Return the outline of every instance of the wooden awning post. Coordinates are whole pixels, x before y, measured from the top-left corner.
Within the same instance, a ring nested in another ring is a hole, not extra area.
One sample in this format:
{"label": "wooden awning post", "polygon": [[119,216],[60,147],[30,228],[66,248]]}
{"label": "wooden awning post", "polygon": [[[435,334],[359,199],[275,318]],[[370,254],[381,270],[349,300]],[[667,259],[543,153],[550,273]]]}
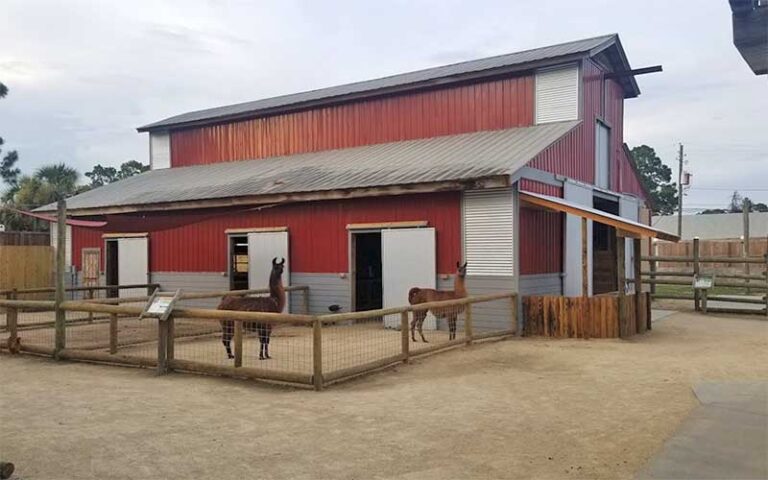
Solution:
{"label": "wooden awning post", "polygon": [[618,301],[618,324],[619,338],[623,337],[625,333],[624,330],[626,321],[624,309],[625,296],[626,270],[625,260],[626,244],[625,238],[617,235],[616,240],[617,279]]}
{"label": "wooden awning post", "polygon": [[582,276],[582,296],[586,297],[589,293],[588,257],[588,220],[582,217],[581,222],[581,236]]}
{"label": "wooden awning post", "polygon": [[641,321],[645,319],[645,316],[640,314],[644,313],[642,299],[643,295],[642,290],[641,265],[641,251],[642,247],[640,239],[633,239],[633,257],[634,281],[636,321],[636,333],[640,333],[646,329],[644,323]]}

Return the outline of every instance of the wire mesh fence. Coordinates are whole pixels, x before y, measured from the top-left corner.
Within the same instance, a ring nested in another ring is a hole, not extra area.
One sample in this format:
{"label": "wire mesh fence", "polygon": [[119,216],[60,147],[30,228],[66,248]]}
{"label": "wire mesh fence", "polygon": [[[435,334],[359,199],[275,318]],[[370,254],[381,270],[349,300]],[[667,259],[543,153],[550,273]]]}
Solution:
{"label": "wire mesh fence", "polygon": [[53,309],[35,308],[5,308],[0,314],[0,340],[3,346],[7,345],[12,329],[11,323],[15,324],[16,336],[19,340],[20,349],[24,350],[28,347],[53,350],[55,341],[54,327],[55,323],[55,313]]}
{"label": "wire mesh fence", "polygon": [[[63,358],[157,366],[163,373],[169,369],[308,384],[317,387],[380,368],[416,356],[490,337],[513,334],[516,327],[516,294],[497,294],[371,311],[317,316],[175,307],[170,320],[162,321],[156,318],[139,318],[142,302],[127,302],[116,306],[95,302],[65,302],[61,307],[65,314]],[[55,313],[52,309],[37,311],[26,309],[16,316],[16,331],[23,344],[43,346],[52,350],[56,345]],[[7,327],[0,323],[0,339],[8,338]]]}

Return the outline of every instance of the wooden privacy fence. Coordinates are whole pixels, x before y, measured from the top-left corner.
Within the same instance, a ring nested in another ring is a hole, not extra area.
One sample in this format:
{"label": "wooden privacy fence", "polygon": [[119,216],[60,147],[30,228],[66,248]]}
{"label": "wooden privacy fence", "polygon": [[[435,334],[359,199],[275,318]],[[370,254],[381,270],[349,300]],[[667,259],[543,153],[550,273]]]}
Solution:
{"label": "wooden privacy fence", "polygon": [[53,250],[51,246],[28,246],[0,245],[0,290],[36,288],[41,287],[50,287],[53,283],[54,275]]}
{"label": "wooden privacy fence", "polygon": [[538,296],[528,296],[523,298],[525,325],[524,334],[561,338],[625,338],[638,333],[642,333],[651,328],[648,293],[641,293],[622,296],[614,295],[605,295],[588,297]]}
{"label": "wooden privacy fence", "polygon": [[[118,305],[94,301],[66,301],[56,306],[55,302],[15,300],[0,300],[0,305],[6,308],[7,339],[0,338],[3,348],[20,340],[20,351],[66,359],[157,368],[158,374],[180,371],[292,383],[320,389],[327,385],[395,364],[408,362],[410,358],[482,340],[514,335],[517,322],[517,296],[513,293],[501,293],[440,302],[361,312],[316,316],[308,315],[229,311],[181,307],[175,307],[169,320],[136,319],[143,307],[138,305]],[[428,342],[411,341],[409,324],[413,311],[436,310],[455,320],[455,334],[450,334],[441,323],[444,319],[429,319],[435,323],[424,332]],[[56,312],[56,329],[26,329],[18,322],[21,314]],[[221,345],[221,320],[234,322],[233,344],[234,358],[229,361]],[[257,356],[265,325],[269,325],[272,358],[261,361]],[[90,314],[108,315],[109,321],[86,324],[74,320]]]}

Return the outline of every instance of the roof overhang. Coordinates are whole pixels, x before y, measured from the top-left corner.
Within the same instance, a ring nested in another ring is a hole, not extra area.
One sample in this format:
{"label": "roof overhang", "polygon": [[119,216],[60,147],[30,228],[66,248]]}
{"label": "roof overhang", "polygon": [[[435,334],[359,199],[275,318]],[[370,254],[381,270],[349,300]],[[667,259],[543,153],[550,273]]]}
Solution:
{"label": "roof overhang", "polygon": [[736,47],[753,72],[757,75],[768,74],[768,2],[755,0],[730,0],[732,12],[733,34],[733,42]]}
{"label": "roof overhang", "polygon": [[570,214],[616,228],[619,236],[635,238],[654,238],[674,242],[678,242],[681,238],[667,232],[602,211],[582,206],[559,198],[528,192],[520,192],[520,200],[525,203],[553,211]]}
{"label": "roof overhang", "polygon": [[451,181],[431,182],[363,188],[341,189],[321,191],[304,192],[258,195],[185,201],[121,205],[100,207],[67,209],[67,215],[76,216],[90,216],[146,212],[186,210],[247,206],[279,205],[283,204],[329,200],[339,200],[370,197],[402,195],[509,187],[510,183],[510,175],[498,175],[480,178]]}

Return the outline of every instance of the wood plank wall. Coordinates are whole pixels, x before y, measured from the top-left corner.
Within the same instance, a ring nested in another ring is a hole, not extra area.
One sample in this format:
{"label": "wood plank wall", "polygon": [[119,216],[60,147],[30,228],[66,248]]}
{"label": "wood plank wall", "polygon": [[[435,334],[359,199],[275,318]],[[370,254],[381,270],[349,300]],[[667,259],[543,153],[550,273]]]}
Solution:
{"label": "wood plank wall", "polygon": [[525,322],[524,335],[529,336],[543,336],[559,338],[624,338],[646,331],[648,310],[647,294],[643,293],[640,299],[638,312],[635,295],[626,295],[622,302],[624,313],[622,322],[619,321],[619,298],[614,295],[587,297],[540,296],[523,297],[523,306]]}
{"label": "wood plank wall", "polygon": [[53,286],[54,254],[53,248],[49,246],[0,246],[0,290],[33,288]]}

